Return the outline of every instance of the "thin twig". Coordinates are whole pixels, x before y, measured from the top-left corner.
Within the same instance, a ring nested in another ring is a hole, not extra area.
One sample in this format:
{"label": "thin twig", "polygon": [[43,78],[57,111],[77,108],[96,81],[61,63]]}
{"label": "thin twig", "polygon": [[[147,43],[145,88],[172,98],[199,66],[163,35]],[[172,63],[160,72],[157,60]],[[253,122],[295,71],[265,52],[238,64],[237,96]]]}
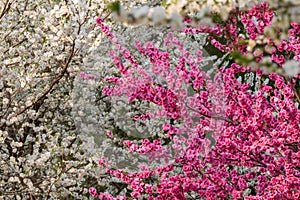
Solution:
{"label": "thin twig", "polygon": [[9,0],[6,0],[5,4],[4,5],[3,9],[0,15],[0,19],[4,16],[7,11],[8,13],[9,8],[10,10],[11,2],[10,4]]}
{"label": "thin twig", "polygon": [[221,116],[210,116],[206,114],[202,113],[199,111],[187,105],[187,103],[185,103],[187,107],[188,108],[193,111],[205,117],[212,119],[222,120],[226,122],[231,123],[235,125],[239,125],[237,123],[230,119],[227,119]]}

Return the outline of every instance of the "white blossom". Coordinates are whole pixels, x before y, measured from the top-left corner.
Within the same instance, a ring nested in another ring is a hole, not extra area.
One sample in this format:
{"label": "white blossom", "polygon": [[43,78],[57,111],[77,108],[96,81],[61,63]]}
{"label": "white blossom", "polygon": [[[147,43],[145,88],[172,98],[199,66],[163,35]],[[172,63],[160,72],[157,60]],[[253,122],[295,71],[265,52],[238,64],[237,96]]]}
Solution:
{"label": "white blossom", "polygon": [[298,61],[294,60],[288,60],[288,62],[287,60],[283,66],[284,71],[285,75],[292,77],[295,75],[298,75],[296,74],[300,73],[300,66]]}
{"label": "white blossom", "polygon": [[166,18],[166,14],[164,9],[160,7],[157,7],[153,9],[150,15],[151,15],[151,18],[155,25],[156,24],[163,23],[163,22]]}

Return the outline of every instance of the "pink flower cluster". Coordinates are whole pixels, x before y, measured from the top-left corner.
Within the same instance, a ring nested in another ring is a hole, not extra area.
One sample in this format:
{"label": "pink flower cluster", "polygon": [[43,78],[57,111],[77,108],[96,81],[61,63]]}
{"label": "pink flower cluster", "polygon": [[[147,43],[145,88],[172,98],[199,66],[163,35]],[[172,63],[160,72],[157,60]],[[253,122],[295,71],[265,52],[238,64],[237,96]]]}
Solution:
{"label": "pink flower cluster", "polygon": [[117,197],[115,198],[111,195],[106,193],[100,192],[98,195],[96,188],[92,187],[90,188],[89,189],[89,193],[93,196],[99,198],[101,200],[126,200],[126,197]]}
{"label": "pink flower cluster", "polygon": [[254,7],[246,12],[242,12],[241,15],[241,22],[248,28],[246,28],[248,35],[249,33],[249,38],[255,40],[258,36],[259,35],[263,35],[265,27],[270,26],[271,26],[272,20],[274,13],[274,12],[270,10],[267,3],[264,2],[259,5],[254,6]]}
{"label": "pink flower cluster", "polygon": [[79,76],[80,74],[80,78],[87,80],[96,80],[97,78],[95,75],[89,74],[82,71],[83,72],[80,72]]}
{"label": "pink flower cluster", "polygon": [[[117,169],[110,169],[109,165],[103,160],[99,161],[99,165],[107,169],[107,173],[118,178],[128,185],[131,192],[129,197],[136,199],[145,197],[150,200],[183,199],[246,199],[250,200],[259,199],[299,199],[300,193],[300,113],[299,106],[300,102],[299,93],[300,80],[297,74],[293,78],[288,78],[276,73],[267,74],[258,69],[254,71],[249,67],[238,64],[233,58],[229,57],[229,65],[220,65],[213,81],[199,66],[202,60],[202,51],[193,56],[172,33],[168,34],[164,43],[165,47],[175,46],[181,54],[178,64],[174,66],[170,65],[171,56],[169,52],[162,51],[151,42],[144,43],[136,42],[136,48],[143,55],[148,57],[152,67],[152,73],[163,78],[167,84],[163,85],[155,81],[149,73],[139,65],[128,49],[122,46],[101,19],[97,19],[97,23],[101,26],[103,32],[118,49],[125,60],[128,60],[132,67],[127,67],[115,53],[111,52],[111,57],[122,77],[107,77],[106,81],[114,84],[110,87],[106,86],[102,91],[106,94],[112,96],[127,96],[129,103],[135,100],[153,102],[162,109],[134,117],[135,120],[146,120],[157,117],[163,117],[185,123],[182,127],[175,127],[170,123],[165,123],[162,128],[167,138],[173,142],[173,147],[176,151],[175,162],[154,168],[144,167],[138,172],[127,172]],[[273,13],[265,2],[246,11],[233,10],[229,19],[221,25],[211,28],[201,27],[184,29],[183,33],[192,34],[203,32],[209,34],[208,39],[215,50],[232,53],[239,50],[242,55],[246,55],[250,51],[244,41],[256,40],[259,35],[264,35],[264,28],[271,25]],[[300,60],[300,23],[291,23],[288,40],[282,40],[278,43],[270,38],[255,49],[262,47],[263,54],[256,53],[256,61],[260,62],[264,54],[270,54],[272,61],[280,67],[289,59]],[[124,148],[131,152],[149,155],[150,161],[167,157],[171,149],[167,149],[163,142],[164,138],[154,140],[146,139],[136,142],[128,140],[123,141]],[[245,81],[236,78],[247,74],[251,74],[260,79],[256,80],[256,89]],[[113,198],[110,194],[98,193],[95,188],[90,188],[90,194],[101,199],[127,199],[124,197]],[[183,85],[189,84],[193,90],[193,94],[189,95]],[[210,132],[215,141],[214,142],[207,136]],[[237,25],[242,23],[246,30]],[[272,46],[270,52],[265,46]],[[220,36],[226,39],[221,41]]]}

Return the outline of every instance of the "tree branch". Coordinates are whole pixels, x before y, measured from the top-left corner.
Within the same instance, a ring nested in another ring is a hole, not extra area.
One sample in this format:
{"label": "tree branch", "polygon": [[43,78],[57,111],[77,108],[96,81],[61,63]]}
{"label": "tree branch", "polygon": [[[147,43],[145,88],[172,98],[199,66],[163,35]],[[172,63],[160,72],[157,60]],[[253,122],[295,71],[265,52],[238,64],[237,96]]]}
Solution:
{"label": "tree branch", "polygon": [[[30,108],[33,107],[37,106],[40,107],[42,102],[45,100],[47,95],[53,90],[54,86],[58,84],[59,83],[61,79],[67,71],[68,68],[71,62],[73,57],[75,54],[75,39],[73,39],[73,42],[69,57],[63,68],[63,69],[59,74],[44,91],[34,102],[27,106],[26,106],[18,112],[9,117],[8,120],[19,115],[23,113]],[[1,128],[3,127],[5,123],[3,123],[0,127]]]}

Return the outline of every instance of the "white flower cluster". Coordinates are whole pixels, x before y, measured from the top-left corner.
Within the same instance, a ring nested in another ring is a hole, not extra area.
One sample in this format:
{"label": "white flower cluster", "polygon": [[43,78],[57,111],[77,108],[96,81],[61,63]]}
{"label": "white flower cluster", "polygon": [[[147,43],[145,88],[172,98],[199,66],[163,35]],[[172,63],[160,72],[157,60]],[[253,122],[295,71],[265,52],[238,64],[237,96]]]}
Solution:
{"label": "white flower cluster", "polygon": [[[219,14],[224,21],[228,18],[230,11],[236,8],[240,10],[245,10],[250,8],[255,5],[260,4],[263,0],[191,0],[168,0],[161,3],[157,2],[150,5],[148,4],[137,7],[126,9],[121,5],[119,11],[113,13],[114,17],[121,22],[128,24],[167,24],[177,28],[181,28],[184,26],[183,19],[186,15],[194,19],[195,25],[199,22],[202,24],[213,25],[212,14]],[[300,15],[299,8],[300,4],[298,0],[265,0],[272,9],[276,10],[276,16],[274,19],[274,26],[277,27],[280,25],[285,27],[289,25],[289,22],[293,21],[298,22],[300,19]]]}
{"label": "white flower cluster", "polygon": [[183,17],[188,16],[193,17],[202,23],[208,24],[212,24],[211,13],[217,13],[225,20],[228,16],[230,11],[238,6],[241,9],[246,9],[258,3],[259,0],[208,0],[198,0],[194,1],[188,0],[167,0],[159,5],[151,3],[153,6],[149,5],[145,5],[127,10],[121,5],[119,11],[113,13],[115,18],[120,21],[125,23],[132,24],[143,24],[147,23],[158,24],[168,24],[175,28],[183,28]]}
{"label": "white flower cluster", "polygon": [[287,60],[283,66],[284,72],[286,76],[292,77],[296,74],[299,74],[300,72],[300,63],[298,61],[294,60],[288,60],[288,62]]}
{"label": "white flower cluster", "polygon": [[174,27],[182,27],[183,23],[183,19],[179,12],[176,12],[175,10],[171,12],[167,12],[164,7],[158,6],[157,5],[161,1],[155,1],[156,3],[152,2],[153,7],[150,5],[142,5],[144,6],[130,8],[129,10],[125,9],[121,4],[118,12],[113,12],[113,17],[121,22],[128,24],[145,24],[150,22],[151,23],[156,25],[161,24],[167,24],[167,23]]}
{"label": "white flower cluster", "polygon": [[[84,59],[90,56],[90,49],[98,45],[100,29],[95,24],[95,18],[105,14],[104,10],[111,1],[94,0],[72,1],[53,1],[39,0],[35,1],[19,0],[5,0],[0,2],[0,130],[0,199],[89,199],[88,188],[101,181],[100,176],[102,176],[95,162],[97,156],[86,149],[94,147],[88,145],[80,135],[74,123],[72,112],[73,103],[71,94],[74,87],[74,79],[79,72],[80,68],[85,64]],[[132,2],[124,2],[125,4],[131,6]]]}

